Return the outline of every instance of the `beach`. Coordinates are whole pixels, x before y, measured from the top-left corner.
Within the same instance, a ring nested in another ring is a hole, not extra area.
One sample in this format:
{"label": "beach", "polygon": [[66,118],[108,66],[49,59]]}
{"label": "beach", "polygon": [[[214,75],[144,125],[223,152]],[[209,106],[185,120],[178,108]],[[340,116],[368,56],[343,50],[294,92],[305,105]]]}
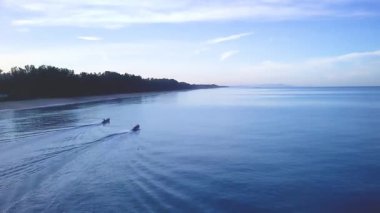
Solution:
{"label": "beach", "polygon": [[67,98],[48,98],[34,99],[26,100],[8,101],[4,101],[0,102],[0,111],[9,110],[20,110],[37,108],[57,106],[77,104],[94,102],[112,100],[139,97],[149,95],[154,95],[160,93],[171,92],[169,91],[162,92],[145,92],[133,93],[115,94],[109,95],[91,96],[87,96]]}

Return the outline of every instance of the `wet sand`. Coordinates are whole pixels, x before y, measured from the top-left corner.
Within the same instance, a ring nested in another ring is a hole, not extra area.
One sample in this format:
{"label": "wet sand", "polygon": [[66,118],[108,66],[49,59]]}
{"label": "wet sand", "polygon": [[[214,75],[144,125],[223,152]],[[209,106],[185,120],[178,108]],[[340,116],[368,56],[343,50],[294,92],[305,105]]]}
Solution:
{"label": "wet sand", "polygon": [[[55,106],[68,105],[82,103],[96,102],[98,101],[119,99],[136,97],[144,95],[151,95],[163,92],[142,92],[140,93],[115,94],[111,95],[93,96],[88,96],[69,98],[58,98],[36,99],[26,100],[12,101],[8,101],[0,102],[0,111],[9,110],[18,110],[38,108]],[[165,92],[170,92],[169,90]]]}

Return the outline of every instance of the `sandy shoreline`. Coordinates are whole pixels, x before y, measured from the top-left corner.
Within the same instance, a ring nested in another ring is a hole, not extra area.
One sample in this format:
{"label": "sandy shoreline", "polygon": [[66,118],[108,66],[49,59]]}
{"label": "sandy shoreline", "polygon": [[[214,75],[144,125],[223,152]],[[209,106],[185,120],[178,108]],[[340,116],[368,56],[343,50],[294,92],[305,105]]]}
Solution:
{"label": "sandy shoreline", "polygon": [[111,95],[93,96],[89,96],[69,98],[59,98],[37,99],[28,100],[12,101],[8,101],[0,102],[0,111],[11,110],[18,110],[38,108],[57,106],[76,104],[94,102],[108,100],[112,100],[119,99],[136,97],[148,95],[152,95],[162,93],[173,92],[171,91],[165,91],[161,92],[144,92],[138,93],[116,94]]}

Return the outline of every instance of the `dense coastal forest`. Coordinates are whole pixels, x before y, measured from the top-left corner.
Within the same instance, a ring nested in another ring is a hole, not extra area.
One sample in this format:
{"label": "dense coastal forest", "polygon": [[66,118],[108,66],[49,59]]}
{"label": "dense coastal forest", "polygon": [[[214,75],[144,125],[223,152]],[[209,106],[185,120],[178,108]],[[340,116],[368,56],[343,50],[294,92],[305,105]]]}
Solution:
{"label": "dense coastal forest", "polygon": [[87,73],[83,72],[79,74],[75,74],[73,70],[44,65],[37,67],[33,65],[26,65],[24,68],[18,67],[11,68],[10,72],[4,72],[0,70],[0,94],[3,98],[0,99],[5,100],[30,99],[35,98],[47,98],[104,95],[110,94],[140,92],[159,91],[182,90],[205,88],[219,87],[215,85],[200,85],[190,84],[183,82],[179,82],[173,79],[165,79],[143,78],[140,76],[129,74],[121,74],[116,72],[106,71],[102,73]]}

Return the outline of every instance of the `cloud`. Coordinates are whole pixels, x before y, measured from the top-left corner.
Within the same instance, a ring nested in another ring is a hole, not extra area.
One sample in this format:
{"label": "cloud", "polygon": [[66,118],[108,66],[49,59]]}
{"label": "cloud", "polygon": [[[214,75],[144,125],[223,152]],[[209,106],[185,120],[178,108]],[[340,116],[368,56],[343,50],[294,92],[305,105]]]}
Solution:
{"label": "cloud", "polygon": [[[253,34],[252,32],[245,32],[247,33],[243,33],[235,34],[227,36],[214,38],[207,41],[203,44],[202,45],[202,46],[193,52],[197,55],[208,51],[211,49],[212,49],[211,46],[212,45],[218,44],[230,41],[237,40],[243,37],[249,36]],[[222,58],[223,54],[221,57],[221,60],[224,60],[231,56],[227,56],[227,58],[223,59]]]}
{"label": "cloud", "polygon": [[354,4],[354,0],[338,0],[334,1],[320,0],[309,0],[305,1],[289,0],[267,0],[233,1],[217,0],[200,2],[188,0],[154,0],[134,1],[112,0],[107,1],[97,0],[3,0],[6,13],[12,21],[13,26],[66,26],[89,27],[118,28],[132,24],[173,23],[214,21],[222,21],[245,20],[253,21],[264,20],[300,20],[312,17],[335,17],[368,16],[379,15],[377,4],[375,0],[367,0],[365,4]]}
{"label": "cloud", "polygon": [[253,34],[254,33],[248,32],[246,33],[244,33],[236,34],[228,36],[215,38],[208,41],[207,42],[207,43],[212,44],[216,44],[225,42],[235,40],[237,40],[243,37],[249,36]]}
{"label": "cloud", "polygon": [[[0,47],[0,68],[6,71],[15,66],[22,66],[28,64],[43,65],[41,64],[51,65],[73,69],[79,72],[101,72],[105,70],[113,70],[123,72],[129,72],[135,74],[142,74],[147,77],[167,77],[173,78],[182,74],[186,77],[186,73],[182,72],[184,69],[188,69],[187,76],[194,68],[194,61],[190,60],[193,55],[190,51],[194,48],[194,43],[168,40],[153,41],[109,42],[80,42],[73,45],[68,45],[65,43],[57,43],[57,45],[49,45],[41,49],[39,45],[25,49],[23,46],[12,46],[12,52]],[[187,80],[182,76],[183,81]],[[146,62],[149,58],[149,63]]]}
{"label": "cloud", "polygon": [[102,38],[94,36],[78,36],[77,38],[81,40],[90,41],[98,41],[102,40]]}
{"label": "cloud", "polygon": [[239,51],[235,50],[230,50],[232,51],[227,51],[221,54],[220,57],[220,61],[222,61],[226,60],[231,57],[239,53]]}
{"label": "cloud", "polygon": [[264,61],[260,63],[246,66],[237,71],[233,82],[240,83],[243,78],[245,84],[279,83],[303,86],[353,86],[376,85],[380,85],[380,71],[378,68],[380,65],[380,50],[374,50],[376,51],[356,52],[335,56],[311,59],[295,62],[290,62]]}
{"label": "cloud", "polygon": [[324,58],[317,59],[313,59],[307,62],[310,64],[322,65],[323,64],[332,64],[342,62],[348,62],[354,60],[365,58],[380,57],[380,50],[377,50],[375,51],[359,52],[355,52],[342,55]]}

